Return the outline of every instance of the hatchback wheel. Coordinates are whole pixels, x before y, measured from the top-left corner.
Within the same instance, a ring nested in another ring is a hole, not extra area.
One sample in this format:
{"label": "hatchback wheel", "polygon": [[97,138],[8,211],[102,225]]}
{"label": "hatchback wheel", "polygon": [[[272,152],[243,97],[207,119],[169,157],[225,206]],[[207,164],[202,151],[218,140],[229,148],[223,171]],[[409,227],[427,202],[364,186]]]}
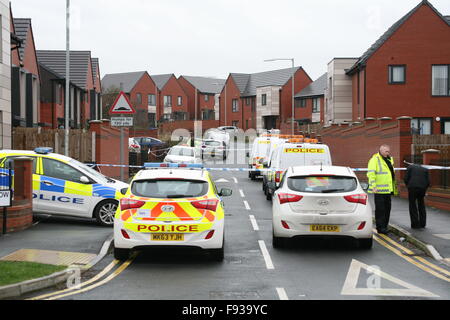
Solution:
{"label": "hatchback wheel", "polygon": [[359,248],[363,249],[368,250],[372,249],[373,245],[373,238],[368,238],[370,239],[360,239],[358,240],[358,244]]}
{"label": "hatchback wheel", "polygon": [[287,243],[288,239],[277,237],[274,235],[273,234],[272,244],[274,249],[279,249],[287,247]]}
{"label": "hatchback wheel", "polygon": [[95,211],[94,215],[97,221],[100,225],[105,226],[112,227],[114,224],[114,219],[118,204],[116,200],[107,200],[100,203],[95,210]]}

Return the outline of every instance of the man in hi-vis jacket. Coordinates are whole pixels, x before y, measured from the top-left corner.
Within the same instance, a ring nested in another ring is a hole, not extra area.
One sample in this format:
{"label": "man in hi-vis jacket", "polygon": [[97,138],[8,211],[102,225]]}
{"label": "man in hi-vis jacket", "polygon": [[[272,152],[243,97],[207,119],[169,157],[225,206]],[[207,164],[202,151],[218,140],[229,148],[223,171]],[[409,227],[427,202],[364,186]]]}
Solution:
{"label": "man in hi-vis jacket", "polygon": [[380,151],[371,158],[368,165],[369,193],[375,194],[375,214],[377,231],[381,234],[387,234],[389,224],[391,209],[391,195],[398,195],[398,191],[396,182],[394,166],[394,160],[391,156],[391,151],[389,145],[384,145],[380,147]]}

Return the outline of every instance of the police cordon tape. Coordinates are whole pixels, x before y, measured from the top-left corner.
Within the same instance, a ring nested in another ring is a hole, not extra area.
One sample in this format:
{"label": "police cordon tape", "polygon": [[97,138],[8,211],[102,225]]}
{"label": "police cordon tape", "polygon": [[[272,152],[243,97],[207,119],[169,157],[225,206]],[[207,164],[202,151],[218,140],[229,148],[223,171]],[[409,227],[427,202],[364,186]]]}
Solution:
{"label": "police cordon tape", "polygon": [[[211,168],[201,167],[203,168],[197,167],[199,168],[186,168],[184,169],[199,170],[211,171],[234,172],[252,172],[256,171],[263,172],[272,172],[278,170],[272,169],[264,169],[242,168]],[[85,164],[91,167],[102,167],[121,168],[125,168],[148,169],[158,169],[156,168],[151,168],[144,166],[117,165],[107,164]],[[450,170],[450,167],[430,166],[422,166],[430,170]],[[358,168],[354,169],[351,169],[355,172],[366,172],[369,170],[365,168]],[[395,168],[394,171],[406,171],[408,168]],[[161,167],[161,169],[176,169],[173,167]]]}

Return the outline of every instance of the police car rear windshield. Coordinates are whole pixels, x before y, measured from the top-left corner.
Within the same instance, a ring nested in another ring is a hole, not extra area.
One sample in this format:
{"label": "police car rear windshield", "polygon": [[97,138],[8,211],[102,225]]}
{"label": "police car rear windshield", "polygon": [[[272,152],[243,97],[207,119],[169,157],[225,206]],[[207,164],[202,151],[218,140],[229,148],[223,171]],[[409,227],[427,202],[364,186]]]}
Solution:
{"label": "police car rear windshield", "polygon": [[192,149],[184,148],[172,148],[169,153],[169,155],[178,156],[194,157],[194,152]]}
{"label": "police car rear windshield", "polygon": [[183,198],[194,198],[203,196],[208,193],[208,182],[204,181],[192,180],[164,179],[166,180],[151,180],[135,181],[132,186],[131,191],[135,196],[150,198],[172,199]]}
{"label": "police car rear windshield", "polygon": [[320,193],[324,194],[331,193],[343,193],[352,192],[356,190],[358,185],[357,181],[354,177],[332,176],[304,176],[302,177],[292,177],[288,178],[288,185],[289,189],[299,192],[308,193]]}

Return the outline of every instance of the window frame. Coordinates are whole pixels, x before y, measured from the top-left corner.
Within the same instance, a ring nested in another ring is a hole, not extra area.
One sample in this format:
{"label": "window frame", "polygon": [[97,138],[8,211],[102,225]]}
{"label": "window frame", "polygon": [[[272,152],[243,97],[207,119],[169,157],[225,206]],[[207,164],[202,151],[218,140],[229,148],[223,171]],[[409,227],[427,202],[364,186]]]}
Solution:
{"label": "window frame", "polygon": [[[450,64],[432,64],[431,67],[431,96],[434,97],[450,97]],[[438,67],[440,66],[446,66],[448,70],[447,73],[447,86],[448,86],[446,95],[440,95],[434,94],[433,79],[434,81],[433,72],[433,67]]]}
{"label": "window frame", "polygon": [[[401,85],[406,84],[407,74],[407,66],[404,64],[396,64],[394,65],[388,65],[388,84],[391,85]],[[393,72],[394,68],[401,68],[399,67],[403,68],[403,81],[394,81],[393,77],[394,73]]]}
{"label": "window frame", "polygon": [[[320,98],[313,98],[312,101],[312,113],[321,113],[322,111],[322,107],[321,103]],[[317,106],[316,104],[317,101]]]}
{"label": "window frame", "polygon": [[232,99],[232,112],[234,113],[238,113],[239,111],[239,100],[237,99]]}
{"label": "window frame", "polygon": [[263,106],[267,106],[267,94],[262,94],[261,97],[261,105]]}
{"label": "window frame", "polygon": [[[419,134],[419,135],[423,136],[424,135],[433,135],[433,118],[427,117],[416,117],[418,118],[413,118],[411,121],[411,128],[412,134],[414,134],[413,130],[413,126],[412,125],[413,121],[418,120]],[[421,134],[420,131],[421,125],[420,125],[422,121],[429,121],[430,123],[430,133],[428,134]]]}

